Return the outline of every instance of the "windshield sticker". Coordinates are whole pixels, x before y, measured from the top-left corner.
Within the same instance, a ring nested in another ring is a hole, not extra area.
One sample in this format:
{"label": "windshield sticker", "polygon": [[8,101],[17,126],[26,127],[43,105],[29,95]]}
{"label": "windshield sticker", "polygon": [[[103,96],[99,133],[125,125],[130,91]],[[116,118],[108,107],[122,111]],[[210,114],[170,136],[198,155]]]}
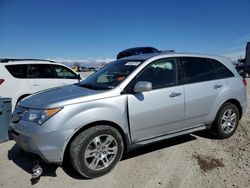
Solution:
{"label": "windshield sticker", "polygon": [[137,66],[142,62],[128,62],[124,65],[127,66]]}

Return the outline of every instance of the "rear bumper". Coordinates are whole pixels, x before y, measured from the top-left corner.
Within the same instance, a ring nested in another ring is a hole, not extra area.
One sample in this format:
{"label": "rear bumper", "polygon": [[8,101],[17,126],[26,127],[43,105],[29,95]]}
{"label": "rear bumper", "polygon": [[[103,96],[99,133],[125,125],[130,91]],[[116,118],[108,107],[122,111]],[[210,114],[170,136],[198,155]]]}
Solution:
{"label": "rear bumper", "polygon": [[49,163],[61,164],[63,161],[64,150],[66,145],[67,141],[73,133],[73,130],[67,130],[51,131],[34,123],[22,121],[21,121],[17,124],[11,124],[11,131],[10,129],[11,134],[18,145],[26,151],[33,154],[38,155],[44,162]]}
{"label": "rear bumper", "polygon": [[246,112],[247,106],[247,102],[243,104],[242,107],[242,115]]}

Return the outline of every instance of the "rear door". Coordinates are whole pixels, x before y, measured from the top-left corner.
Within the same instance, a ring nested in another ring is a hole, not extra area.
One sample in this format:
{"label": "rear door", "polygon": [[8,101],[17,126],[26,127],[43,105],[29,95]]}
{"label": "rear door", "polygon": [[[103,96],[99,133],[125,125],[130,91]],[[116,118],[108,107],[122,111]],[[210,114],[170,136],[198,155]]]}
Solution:
{"label": "rear door", "polygon": [[1,77],[3,75],[5,80],[0,86],[0,95],[3,97],[8,97],[12,98],[13,109],[14,111],[14,108],[18,99],[23,95],[29,94],[31,93],[29,83],[27,77],[27,64],[21,64],[17,63],[19,64],[6,64],[5,66],[6,70],[2,70],[4,74],[0,74]]}
{"label": "rear door", "polygon": [[140,72],[132,82],[134,82],[132,85],[140,81],[147,81],[152,83],[152,91],[132,94],[128,94],[128,108],[131,136],[132,141],[134,142],[151,138],[163,135],[172,132],[183,129],[185,124],[183,123],[184,117],[184,93],[183,86],[178,85],[177,75],[178,75],[176,59],[172,58],[170,59],[165,59],[157,60],[149,65]]}
{"label": "rear door", "polygon": [[182,77],[181,81],[184,85],[185,97],[185,124],[187,128],[189,128],[203,124],[208,123],[207,118],[212,109],[217,97],[220,93],[223,88],[223,80],[219,80],[216,73],[212,63],[209,59],[204,58],[192,57],[181,57],[180,60],[182,67]]}

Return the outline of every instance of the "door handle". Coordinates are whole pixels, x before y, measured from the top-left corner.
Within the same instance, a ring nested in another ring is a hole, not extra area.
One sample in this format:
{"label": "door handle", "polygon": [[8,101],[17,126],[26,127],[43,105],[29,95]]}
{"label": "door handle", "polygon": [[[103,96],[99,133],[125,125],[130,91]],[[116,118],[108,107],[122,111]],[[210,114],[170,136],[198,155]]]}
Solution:
{"label": "door handle", "polygon": [[177,97],[181,95],[181,93],[172,92],[169,96],[169,97],[173,98]]}
{"label": "door handle", "polygon": [[214,87],[214,89],[218,89],[222,87],[222,85],[215,84]]}
{"label": "door handle", "polygon": [[33,86],[39,86],[39,84],[33,84]]}

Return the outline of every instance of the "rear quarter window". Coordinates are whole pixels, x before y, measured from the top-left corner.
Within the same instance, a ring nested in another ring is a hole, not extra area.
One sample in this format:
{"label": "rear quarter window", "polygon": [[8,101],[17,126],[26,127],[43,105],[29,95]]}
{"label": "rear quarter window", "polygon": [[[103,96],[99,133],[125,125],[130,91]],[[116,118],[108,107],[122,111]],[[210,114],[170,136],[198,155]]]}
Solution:
{"label": "rear quarter window", "polygon": [[225,78],[234,77],[234,74],[224,65],[218,61],[216,60],[211,60],[217,73],[219,78]]}
{"label": "rear quarter window", "polygon": [[27,65],[7,65],[5,66],[8,71],[13,77],[18,78],[27,78]]}

